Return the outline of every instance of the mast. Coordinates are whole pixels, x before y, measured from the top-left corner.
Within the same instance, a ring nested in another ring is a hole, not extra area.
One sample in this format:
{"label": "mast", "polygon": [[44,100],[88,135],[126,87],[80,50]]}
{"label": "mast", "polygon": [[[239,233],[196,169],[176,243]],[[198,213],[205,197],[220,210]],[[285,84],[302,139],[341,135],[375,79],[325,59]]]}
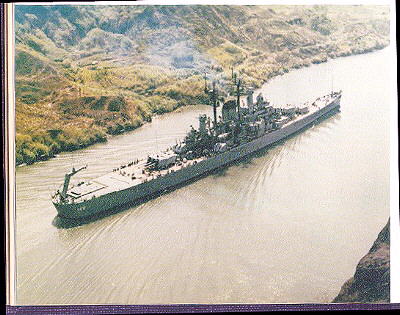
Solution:
{"label": "mast", "polygon": [[216,134],[217,132],[216,130],[217,126],[217,108],[216,110],[217,104],[217,93],[218,93],[216,89],[216,83],[217,82],[213,81],[212,99],[213,106],[214,124],[214,129]]}
{"label": "mast", "polygon": [[232,81],[230,90],[229,94],[232,96],[236,96],[236,101],[237,117],[239,121],[241,118],[241,114],[240,97],[241,95],[245,95],[246,91],[246,89],[245,84],[243,79],[239,78],[236,72],[233,72],[233,67],[231,67],[232,71]]}
{"label": "mast", "polygon": [[217,103],[219,100],[218,95],[218,91],[216,86],[216,82],[214,79],[212,83],[212,88],[210,91],[208,88],[207,81],[207,77],[205,72],[204,76],[205,84],[204,89],[204,93],[208,95],[209,95],[211,104],[213,107],[213,112],[214,124],[213,122],[214,127],[215,135],[217,134]]}
{"label": "mast", "polygon": [[208,94],[206,93],[208,93],[207,78],[207,74],[205,71],[204,76],[204,93]]}
{"label": "mast", "polygon": [[239,121],[240,119],[240,92],[241,80],[240,78],[237,82],[236,87],[237,87],[236,91],[237,101],[236,100],[237,104],[238,118]]}

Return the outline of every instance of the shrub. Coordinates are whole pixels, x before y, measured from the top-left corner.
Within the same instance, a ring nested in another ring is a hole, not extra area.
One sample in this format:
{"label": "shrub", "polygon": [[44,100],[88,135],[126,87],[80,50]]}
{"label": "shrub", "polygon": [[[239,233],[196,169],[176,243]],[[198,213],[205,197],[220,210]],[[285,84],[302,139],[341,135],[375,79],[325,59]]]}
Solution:
{"label": "shrub", "polygon": [[23,95],[21,98],[22,102],[24,102],[26,104],[34,104],[38,102],[38,97],[31,94],[26,94],[28,95]]}
{"label": "shrub", "polygon": [[241,53],[241,50],[236,47],[232,46],[228,46],[224,48],[225,51],[230,54],[237,54]]}
{"label": "shrub", "polygon": [[138,104],[136,110],[137,114],[142,120],[147,121],[151,121],[151,114],[152,114],[149,108],[140,104]]}
{"label": "shrub", "polygon": [[126,104],[124,98],[120,96],[114,98],[109,102],[108,109],[108,110],[113,112],[117,112],[121,111],[121,110]]}
{"label": "shrub", "polygon": [[31,146],[36,158],[45,158],[49,156],[50,149],[45,144],[38,142],[33,142]]}
{"label": "shrub", "polygon": [[22,152],[23,159],[26,164],[33,164],[36,160],[36,155],[34,153],[27,149],[23,149]]}
{"label": "shrub", "polygon": [[16,165],[20,165],[20,164],[24,163],[24,158],[22,153],[20,152],[16,152]]}
{"label": "shrub", "polygon": [[19,148],[23,149],[28,147],[32,141],[32,140],[31,136],[23,134],[16,133],[16,146],[17,150]]}
{"label": "shrub", "polygon": [[92,103],[95,99],[95,97],[91,96],[86,96],[81,98],[84,104],[88,104]]}
{"label": "shrub", "polygon": [[101,96],[98,100],[91,105],[91,109],[98,110],[104,109],[105,105],[107,99],[106,96]]}

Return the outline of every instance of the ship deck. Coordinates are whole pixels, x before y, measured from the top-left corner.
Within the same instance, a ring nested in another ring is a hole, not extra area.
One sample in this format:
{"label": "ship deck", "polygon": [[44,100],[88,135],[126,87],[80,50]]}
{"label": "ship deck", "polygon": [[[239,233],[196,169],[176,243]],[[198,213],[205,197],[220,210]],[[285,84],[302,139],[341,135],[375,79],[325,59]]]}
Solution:
{"label": "ship deck", "polygon": [[[164,176],[172,172],[176,172],[182,169],[206,159],[208,157],[200,157],[195,159],[185,161],[181,161],[167,169],[154,171],[144,171],[145,169],[146,160],[140,160],[135,163],[131,163],[124,165],[108,173],[83,184],[71,187],[67,193],[71,198],[71,202],[78,203],[117,191],[123,190],[154,179],[160,176]],[[309,107],[309,112],[303,115],[299,115],[289,121],[283,125],[282,129],[295,122],[303,119],[319,110],[327,105],[332,101],[332,97],[328,95],[319,98],[313,103],[304,103],[304,105]]]}
{"label": "ship deck", "polygon": [[75,186],[70,189],[67,194],[73,198],[75,203],[86,201],[109,193],[126,189],[154,179],[160,176],[164,176],[172,172],[175,172],[206,159],[206,157],[201,157],[190,160],[176,164],[167,169],[142,173],[145,168],[145,160],[140,160],[138,164],[134,164],[108,173],[92,180],[79,186]]}

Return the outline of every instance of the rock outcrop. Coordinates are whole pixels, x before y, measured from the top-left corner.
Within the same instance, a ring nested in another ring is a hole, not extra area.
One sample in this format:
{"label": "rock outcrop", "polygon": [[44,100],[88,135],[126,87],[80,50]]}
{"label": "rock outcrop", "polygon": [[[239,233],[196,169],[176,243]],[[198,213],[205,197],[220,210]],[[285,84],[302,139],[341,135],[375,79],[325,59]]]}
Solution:
{"label": "rock outcrop", "polygon": [[386,303],[390,302],[390,219],[379,235],[368,253],[360,261],[357,266],[354,276],[343,285],[339,294],[333,301],[333,303]]}

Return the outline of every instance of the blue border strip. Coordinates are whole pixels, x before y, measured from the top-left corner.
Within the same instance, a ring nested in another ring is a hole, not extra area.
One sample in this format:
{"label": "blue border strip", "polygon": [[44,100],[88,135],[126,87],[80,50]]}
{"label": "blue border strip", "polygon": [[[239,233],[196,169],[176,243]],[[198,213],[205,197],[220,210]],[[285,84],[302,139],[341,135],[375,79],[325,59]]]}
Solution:
{"label": "blue border strip", "polygon": [[230,312],[248,312],[283,311],[318,311],[353,310],[391,310],[400,309],[400,303],[374,304],[367,304],[356,303],[352,304],[217,304],[213,305],[193,304],[161,305],[90,305],[48,306],[6,306],[6,314],[134,314],[169,313],[207,313]]}

